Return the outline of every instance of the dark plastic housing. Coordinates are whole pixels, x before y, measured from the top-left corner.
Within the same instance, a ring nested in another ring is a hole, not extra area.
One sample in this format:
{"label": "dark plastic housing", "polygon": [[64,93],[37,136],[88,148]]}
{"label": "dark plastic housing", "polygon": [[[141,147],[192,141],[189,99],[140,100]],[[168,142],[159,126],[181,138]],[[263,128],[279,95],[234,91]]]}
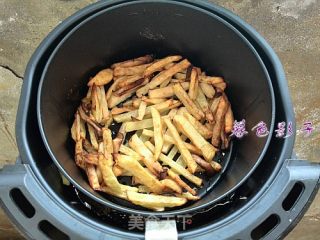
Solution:
{"label": "dark plastic housing", "polygon": [[[79,240],[103,237],[107,239],[119,240],[128,239],[144,239],[144,231],[135,232],[127,230],[127,224],[123,229],[118,221],[103,219],[87,209],[81,204],[74,205],[75,199],[70,196],[70,190],[66,191],[62,184],[58,170],[45,148],[40,135],[36,112],[36,98],[40,79],[45,65],[52,52],[64,36],[75,26],[90,16],[106,8],[120,4],[127,1],[112,0],[108,1],[100,1],[81,10],[67,19],[45,38],[30,60],[25,73],[16,124],[16,136],[22,163],[6,167],[0,171],[0,205],[23,234],[30,239],[54,239],[67,238]],[[226,203],[222,200],[209,211],[199,213],[192,218],[193,222],[186,231],[179,231],[179,239],[191,239],[195,240],[212,239],[252,239],[252,232],[257,228],[260,234],[254,233],[254,237],[263,236],[264,239],[282,239],[299,221],[309,206],[318,190],[319,184],[320,166],[307,161],[285,160],[291,158],[294,141],[294,136],[284,139],[272,137],[268,150],[264,157],[247,180],[226,198],[233,201],[232,205]],[[284,121],[292,121],[294,130],[295,126],[293,110],[283,69],[278,58],[270,46],[254,29],[232,13],[218,6],[201,1],[184,0],[184,2],[211,12],[219,16],[234,26],[242,35],[246,37],[258,52],[268,71],[273,85],[276,103],[276,109],[275,122]],[[27,199],[30,204],[16,203],[12,199],[11,192],[14,188],[22,191],[14,198],[22,194]],[[272,220],[267,228],[259,228],[272,214],[276,214],[281,221],[275,224]],[[295,200],[288,202],[287,198],[293,196]],[[39,225],[46,221],[40,230]],[[24,214],[25,210],[33,214]],[[28,210],[30,206],[35,212]],[[242,195],[241,201],[236,201]],[[298,185],[303,187],[294,187]]]}
{"label": "dark plastic housing", "polygon": [[168,214],[178,214],[194,212],[211,205],[223,198],[247,179],[263,157],[273,134],[259,139],[251,129],[259,122],[263,121],[267,124],[269,131],[273,132],[275,108],[275,103],[272,85],[267,71],[259,55],[247,40],[231,25],[219,17],[210,12],[191,5],[174,1],[137,1],[111,7],[89,17],[73,29],[57,46],[47,63],[43,73],[38,92],[38,118],[43,140],[51,157],[59,168],[73,184],[95,201],[118,210],[130,213],[150,214],[151,212],[138,207],[120,199],[94,192],[89,186],[86,178],[75,164],[73,159],[74,151],[73,145],[70,141],[70,128],[75,111],[86,91],[88,79],[101,69],[115,62],[151,53],[161,57],[171,54],[180,54],[189,59],[194,65],[202,68],[209,74],[224,77],[228,85],[227,92],[237,120],[246,119],[248,135],[234,144],[230,162],[223,176],[213,189],[206,194],[201,200],[182,208],[167,211]]}

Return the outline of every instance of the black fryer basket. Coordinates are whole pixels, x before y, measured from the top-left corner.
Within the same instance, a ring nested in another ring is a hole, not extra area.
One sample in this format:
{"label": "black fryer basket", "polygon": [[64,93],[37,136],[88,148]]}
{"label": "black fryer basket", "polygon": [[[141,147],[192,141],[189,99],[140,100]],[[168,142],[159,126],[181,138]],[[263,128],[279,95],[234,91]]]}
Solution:
{"label": "black fryer basket", "polygon": [[[102,222],[71,204],[61,189],[61,182],[51,181],[59,176],[53,164],[49,165],[40,160],[48,156],[41,142],[35,118],[35,98],[30,96],[35,96],[38,78],[42,70],[42,64],[46,59],[50,51],[50,45],[59,39],[53,39],[54,34],[50,34],[42,44],[49,48],[39,48],[34,55],[28,66],[25,76],[17,121],[17,138],[22,162],[13,166],[9,166],[0,171],[0,197],[2,205],[7,213],[22,232],[30,238],[43,239],[88,239],[92,238],[119,239],[136,239],[143,238],[143,232],[130,232],[105,222]],[[297,223],[307,209],[318,189],[320,170],[319,165],[297,160],[285,160],[291,157],[294,139],[290,138],[284,140],[273,138],[266,157],[261,163],[251,177],[230,197],[234,204],[229,206],[226,202],[227,210],[219,205],[193,216],[194,223],[197,217],[206,219],[206,223],[198,221],[198,226],[191,227],[184,231],[179,232],[179,237],[186,239],[192,238],[201,239],[258,239],[262,237],[269,239],[281,238]],[[255,47],[265,63],[273,82],[277,103],[276,121],[289,121],[293,119],[292,104],[287,100],[288,92],[284,75],[280,62],[269,46],[251,27],[235,16],[224,9],[202,3],[201,7],[206,8],[227,20],[245,35]],[[80,21],[86,14],[87,10],[97,11],[101,8],[105,7],[106,3],[98,3],[85,9],[66,21],[66,25],[71,26],[72,22]],[[66,30],[58,27],[55,31],[61,37]],[[26,200],[22,199],[21,194],[25,196]],[[221,213],[216,217],[216,212]]]}
{"label": "black fryer basket", "polygon": [[[150,211],[124,200],[92,190],[88,183],[87,178],[73,161],[74,145],[70,140],[70,129],[76,108],[87,87],[87,76],[94,74],[96,66],[102,62],[107,65],[111,62],[118,61],[119,57],[130,58],[147,53],[155,53],[157,58],[172,53],[184,55],[198,66],[204,67],[207,72],[224,76],[229,86],[227,93],[234,110],[235,119],[246,118],[246,124],[252,126],[261,120],[265,121],[270,131],[273,132],[275,111],[273,89],[266,69],[257,53],[250,44],[238,31],[215,15],[188,4],[178,3],[174,1],[152,1],[146,0],[130,2],[100,11],[79,24],[60,42],[48,60],[43,72],[38,89],[38,121],[42,138],[51,157],[62,173],[78,189],[90,197],[94,201],[102,204],[106,207],[133,214],[151,215],[180,215],[200,210],[216,203],[242,184],[260,162],[269,146],[272,134],[264,138],[257,138],[253,130],[242,140],[234,141],[230,148],[221,159],[222,171],[208,179],[204,178],[203,186],[197,191],[201,199],[195,202],[190,202],[182,207],[169,209],[160,213]],[[146,28],[155,33],[160,35],[164,38],[153,40],[143,35]],[[208,24],[209,28],[196,31],[200,24]],[[188,24],[190,31],[178,30]],[[117,22],[114,26],[107,28],[108,22]],[[128,15],[127,20],[116,21]],[[152,19],[150,23],[145,24],[146,19]],[[168,23],[176,23],[169,28]],[[115,126],[111,125],[109,129],[114,130]],[[133,22],[132,26],[127,26],[129,22]],[[121,31],[127,25],[126,32]],[[111,33],[115,33],[113,37],[109,37]],[[216,54],[206,54],[210,52]],[[78,49],[87,49],[82,51]]]}

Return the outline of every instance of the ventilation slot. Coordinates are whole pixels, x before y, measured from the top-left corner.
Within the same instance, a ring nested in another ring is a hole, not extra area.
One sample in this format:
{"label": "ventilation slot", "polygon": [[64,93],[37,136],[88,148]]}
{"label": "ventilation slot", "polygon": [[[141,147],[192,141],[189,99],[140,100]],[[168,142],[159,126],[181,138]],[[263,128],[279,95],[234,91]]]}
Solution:
{"label": "ventilation slot", "polygon": [[272,214],[259,225],[251,232],[251,236],[253,240],[256,240],[261,239],[274,229],[279,223],[280,221],[279,216],[275,214]]}
{"label": "ventilation slot", "polygon": [[68,235],[67,235],[63,232],[57,228],[49,222],[45,220],[42,220],[38,225],[40,230],[49,238],[53,240],[57,239],[62,240],[68,240],[70,239]]}
{"label": "ventilation slot", "polygon": [[35,209],[27,199],[21,191],[20,189],[16,188],[15,188],[10,191],[10,196],[13,201],[15,204],[27,218],[32,218],[35,214]]}
{"label": "ventilation slot", "polygon": [[288,211],[292,209],[295,205],[297,201],[298,201],[304,190],[304,186],[303,183],[299,182],[296,182],[287,196],[284,200],[282,204],[283,209],[286,211]]}

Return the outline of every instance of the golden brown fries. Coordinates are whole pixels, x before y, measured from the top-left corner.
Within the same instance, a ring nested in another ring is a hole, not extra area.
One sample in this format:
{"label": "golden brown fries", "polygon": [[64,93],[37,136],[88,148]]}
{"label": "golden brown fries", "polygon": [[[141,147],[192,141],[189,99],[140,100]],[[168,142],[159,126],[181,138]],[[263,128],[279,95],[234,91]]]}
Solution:
{"label": "golden brown fries", "polygon": [[[173,99],[168,99],[167,101],[152,105],[152,107],[153,107],[159,111],[161,113],[162,113],[173,108],[175,108],[181,105],[182,104],[178,101]],[[114,120],[117,122],[124,122],[131,121],[132,119],[132,117],[136,117],[138,114],[138,110],[134,110],[134,111],[129,112],[117,115],[118,116],[114,116]],[[148,106],[145,111],[145,117],[150,116],[151,114],[150,106]]]}
{"label": "golden brown fries", "polygon": [[151,128],[153,125],[153,120],[151,119],[145,119],[140,121],[136,121],[128,122],[124,123],[125,129],[126,132],[130,132],[138,130],[147,128]]}
{"label": "golden brown fries", "polygon": [[223,92],[224,91],[226,87],[226,83],[225,82],[221,82],[221,83],[214,84],[215,88],[216,86],[217,92]]}
{"label": "golden brown fries", "polygon": [[121,125],[121,126],[116,136],[117,137],[113,139],[113,152],[114,154],[118,153],[121,146],[123,142],[126,135],[125,131],[124,130],[124,125]]}
{"label": "golden brown fries", "polygon": [[[113,94],[113,91],[115,91],[119,83],[124,79],[121,78],[116,79],[118,80],[114,80],[114,81],[110,87],[108,89],[106,95],[106,99],[108,103],[108,104],[110,104],[109,102],[109,100]],[[116,103],[114,106],[109,106],[111,105],[108,106],[112,108],[113,108],[116,104],[117,105]],[[125,78],[124,76],[123,78]]]}
{"label": "golden brown fries", "polygon": [[205,95],[208,99],[212,99],[215,95],[215,90],[213,86],[207,83],[201,82],[200,81],[199,85],[201,89]]}
{"label": "golden brown fries", "polygon": [[143,156],[143,161],[146,166],[150,172],[157,176],[159,176],[161,172],[163,172],[162,166],[158,163],[160,162],[154,161],[154,160],[152,152],[146,147],[142,141],[137,135],[138,134],[134,134],[129,141],[129,146],[140,155]]}
{"label": "golden brown fries", "polygon": [[[175,95],[173,87],[173,85],[172,85],[165,87],[151,90],[150,89],[148,94],[150,98],[166,98],[173,97]],[[181,83],[181,85],[184,90],[188,90],[190,85],[190,83],[188,82],[185,82]]]}
{"label": "golden brown fries", "polygon": [[105,97],[105,93],[104,86],[100,86],[98,89],[100,94],[99,99],[99,100],[101,104],[100,108],[101,106],[102,118],[102,122],[105,123],[107,122],[110,117],[109,114],[110,114],[108,108],[107,102]]}
{"label": "golden brown fries", "polygon": [[173,207],[180,206],[186,203],[186,198],[174,197],[170,196],[166,196],[147,194],[139,193],[131,191],[127,191],[127,196],[129,200],[138,205],[147,207],[152,208],[158,208]]}
{"label": "golden brown fries", "polygon": [[210,163],[215,171],[218,172],[221,170],[222,166],[218,163],[214,161],[213,161]]}
{"label": "golden brown fries", "polygon": [[205,170],[208,175],[212,175],[216,172],[220,171],[221,167],[218,167],[219,163],[216,163],[215,168],[213,168],[212,164],[209,163],[201,158],[197,155],[195,155],[193,154],[192,156],[199,166],[200,166]]}
{"label": "golden brown fries", "polygon": [[225,82],[224,81],[222,77],[214,77],[204,76],[202,75],[200,79],[200,81],[208,84],[213,85],[221,83]]}
{"label": "golden brown fries", "polygon": [[96,167],[96,172],[100,186],[100,188],[102,183],[103,185],[103,179],[102,174],[99,168]]}
{"label": "golden brown fries", "polygon": [[171,109],[167,115],[170,119],[174,119],[172,118],[178,113],[178,109],[176,108],[172,109]]}
{"label": "golden brown fries", "polygon": [[120,184],[120,186],[122,190],[121,192],[117,192],[104,185],[105,186],[101,186],[100,189],[96,189],[98,190],[109,194],[120,198],[125,199],[127,200],[127,196],[126,191],[138,192],[138,188]]}
{"label": "golden brown fries", "polygon": [[211,123],[214,121],[214,118],[209,106],[208,102],[201,88],[198,89],[198,93],[196,99],[196,100],[202,110],[205,114],[205,117],[208,122]]}
{"label": "golden brown fries", "polygon": [[193,126],[201,136],[202,136],[206,139],[210,139],[212,136],[212,130],[208,129],[207,127],[203,125],[197,120],[184,108],[180,108],[178,113],[179,115],[183,115]]}
{"label": "golden brown fries", "polygon": [[114,93],[111,94],[109,98],[108,96],[108,105],[111,109],[112,108],[121,103],[132,96],[135,93],[136,89],[132,89],[130,90],[124,94],[120,96],[118,96]]}
{"label": "golden brown fries", "polygon": [[145,85],[149,80],[147,79],[141,78],[137,80],[121,88],[120,88],[114,92],[114,95],[119,96],[121,96],[127,93],[137,89],[141,86]]}
{"label": "golden brown fries", "polygon": [[154,107],[150,107],[153,121],[154,133],[155,150],[154,151],[154,161],[157,161],[162,150],[163,145],[164,141],[163,136],[163,126],[160,114]]}
{"label": "golden brown fries", "polygon": [[228,107],[228,105],[224,97],[221,97],[216,111],[215,118],[215,124],[213,128],[212,140],[211,141],[212,145],[216,147],[220,147],[221,139],[221,130],[223,126],[225,118],[225,115],[227,111]]}
{"label": "golden brown fries", "polygon": [[[179,55],[173,55],[158,59],[154,59],[150,54],[140,57],[116,63],[100,71],[88,81],[88,92],[82,100],[74,116],[74,120],[71,127],[71,136],[75,143],[74,153],[75,164],[86,173],[90,186],[95,190],[129,201],[133,204],[147,208],[154,211],[163,211],[167,208],[182,206],[189,201],[196,201],[200,199],[197,193],[203,186],[203,175],[211,176],[221,171],[224,163],[216,162],[214,158],[216,152],[227,150],[230,144],[230,137],[233,127],[234,118],[231,105],[225,93],[227,84],[222,77],[208,75],[198,67],[194,66],[186,59]],[[126,181],[127,185],[121,183]]]}
{"label": "golden brown fries", "polygon": [[133,75],[131,76],[124,76],[120,78],[117,79],[118,83],[115,89],[116,90],[118,90],[122,88],[126,87],[130,84],[137,81],[138,80],[143,79],[141,75]]}
{"label": "golden brown fries", "polygon": [[181,138],[177,130],[173,124],[172,123],[170,119],[164,118],[164,121],[168,128],[175,142],[175,143],[181,154],[188,167],[188,170],[192,173],[194,173],[196,169],[197,166],[191,155],[190,151],[187,148]]}
{"label": "golden brown fries", "polygon": [[190,79],[190,85],[188,94],[189,94],[190,99],[194,101],[195,100],[196,100],[198,92],[198,74],[196,69],[194,68],[192,68]]}
{"label": "golden brown fries", "polygon": [[93,116],[96,120],[99,124],[100,123],[102,119],[102,115],[101,102],[99,100],[100,96],[99,89],[95,84],[92,89],[92,95],[91,93],[92,101],[92,112]]}
{"label": "golden brown fries", "polygon": [[86,171],[90,185],[94,190],[99,189],[100,187],[99,181],[98,178],[96,171],[96,169],[94,165],[90,164],[87,163],[86,166]]}
{"label": "golden brown fries", "polygon": [[[184,143],[186,147],[190,152],[198,155],[202,155],[202,153],[198,148],[191,144],[186,142],[184,142]],[[163,137],[164,141],[164,143],[175,144],[175,142],[173,138],[169,135],[165,134]],[[142,135],[152,138],[154,136],[154,132],[152,130],[144,129],[142,133]]]}
{"label": "golden brown fries", "polygon": [[[86,170],[86,164],[83,158],[83,153],[81,141],[77,141],[79,142],[76,142],[75,147],[75,161],[76,165],[82,169],[82,170]],[[79,154],[79,149],[81,149],[81,151]]]}
{"label": "golden brown fries", "polygon": [[114,115],[118,115],[123,113],[128,112],[135,110],[136,109],[130,106],[124,106],[122,107],[115,107],[111,110],[111,114]]}
{"label": "golden brown fries", "polygon": [[147,103],[147,105],[149,105],[158,104],[166,101],[167,100],[169,99],[163,98],[152,98],[154,99],[148,98],[143,96],[141,99],[143,101]]}
{"label": "golden brown fries", "polygon": [[161,83],[159,87],[162,88],[166,87],[172,80],[173,79],[169,78],[167,79]]}
{"label": "golden brown fries", "polygon": [[[95,153],[97,152],[93,147],[90,142],[86,139],[85,140],[81,142],[84,150],[89,153]],[[81,150],[82,152],[82,147]]]}
{"label": "golden brown fries", "polygon": [[76,112],[75,117],[75,119],[72,125],[71,130],[71,136],[72,138],[75,142],[80,140],[80,116],[78,112]]}
{"label": "golden brown fries", "polygon": [[100,143],[99,146],[99,157],[98,166],[102,174],[103,180],[106,186],[111,189],[115,192],[121,192],[121,189],[120,184],[117,179],[113,171],[112,167],[114,163],[112,157],[111,153],[105,153],[104,150],[104,143]]}
{"label": "golden brown fries", "polygon": [[142,75],[148,66],[150,66],[150,64],[145,64],[136,66],[128,67],[115,67],[113,72],[114,76],[119,77],[119,76]]}
{"label": "golden brown fries", "polygon": [[166,179],[161,180],[160,182],[167,188],[175,192],[180,194],[182,193],[182,189],[181,188],[176,182],[171,179],[166,178]]}
{"label": "golden brown fries", "polygon": [[227,150],[225,149],[229,148],[229,138],[224,131],[224,125],[221,130],[221,136],[220,134],[221,140],[221,144],[220,148],[223,150]]}
{"label": "golden brown fries", "polygon": [[180,176],[173,171],[172,170],[168,170],[168,174],[173,180],[177,182],[178,186],[179,185],[193,195],[196,195],[196,191],[193,189],[179,177]]}
{"label": "golden brown fries", "polygon": [[138,120],[142,120],[144,118],[146,111],[147,103],[143,101],[141,101],[139,106],[138,113],[136,119]]}
{"label": "golden brown fries", "polygon": [[188,200],[192,201],[196,201],[200,199],[200,198],[199,196],[195,196],[193,195],[189,192],[184,192],[181,194],[175,194],[176,197],[180,197],[185,198]]}
{"label": "golden brown fries", "polygon": [[153,89],[162,83],[162,82],[171,77],[178,72],[187,68],[191,65],[189,61],[186,59],[185,59],[180,62],[174,65],[170,68],[163,71],[153,78],[148,85],[149,89]]}
{"label": "golden brown fries", "polygon": [[143,96],[147,94],[150,88],[148,83],[147,85],[146,83],[146,85],[138,89],[136,92],[137,97],[141,98]]}
{"label": "golden brown fries", "polygon": [[124,171],[121,167],[116,164],[115,164],[112,169],[114,174],[116,177],[121,176],[123,176]]}
{"label": "golden brown fries", "polygon": [[216,148],[214,147],[202,137],[190,123],[187,119],[182,116],[178,115],[176,115],[173,120],[176,126],[179,130],[183,132],[183,134],[187,136],[195,146],[201,150],[202,154],[207,161],[212,161],[216,151]]}
{"label": "golden brown fries", "polygon": [[[198,186],[201,186],[202,182],[202,179],[192,174],[180,165],[176,163],[176,162],[165,155],[164,154],[160,154],[160,161],[161,161],[172,168],[174,171],[183,176],[191,182],[192,182]],[[154,147],[151,142],[146,142],[145,144],[152,152],[154,149]]]}
{"label": "golden brown fries", "polygon": [[[99,163],[98,165],[100,170],[102,174],[103,180],[105,184],[106,185],[111,189],[114,191],[119,193],[121,191],[120,184],[117,179],[113,171],[112,166],[113,162],[108,159],[107,160],[103,154],[100,154],[99,157]],[[107,157],[111,158],[111,154]]]}
{"label": "golden brown fries", "polygon": [[106,186],[101,186],[103,187],[99,187],[101,188],[97,190],[104,192],[113,196],[120,197],[118,198],[126,199],[127,201],[127,196],[126,191],[119,192],[115,191],[114,191],[108,187]]}
{"label": "golden brown fries", "polygon": [[165,66],[164,65],[164,69],[168,69],[172,67],[175,63],[173,62],[171,63],[170,63]]}
{"label": "golden brown fries", "polygon": [[140,157],[140,155],[136,152],[130,148],[124,145],[121,145],[119,151],[121,153],[125,155],[131,156],[134,157]]}
{"label": "golden brown fries", "polygon": [[221,98],[221,96],[214,98],[211,104],[210,109],[213,115],[214,117],[218,108],[219,103]]}
{"label": "golden brown fries", "polygon": [[112,69],[104,69],[97,73],[97,75],[91,79],[88,83],[88,86],[94,86],[92,85],[102,86],[108,84],[113,78],[113,73]]}
{"label": "golden brown fries", "polygon": [[138,192],[141,193],[149,193],[152,192],[148,189],[149,188],[144,185],[139,185],[138,188]]}
{"label": "golden brown fries", "polygon": [[183,161],[181,156],[180,155],[176,161],[176,163],[177,163],[183,167],[186,168],[187,167],[184,161]]}
{"label": "golden brown fries", "polygon": [[98,150],[98,143],[95,131],[93,127],[91,125],[87,124],[89,134],[91,143],[93,147],[97,150]]}
{"label": "golden brown fries", "polygon": [[91,125],[98,134],[102,133],[101,132],[101,128],[98,125],[96,121],[92,120],[84,111],[82,106],[81,105],[78,109],[79,113],[81,119],[85,121],[86,123],[90,124],[90,127]]}
{"label": "golden brown fries", "polygon": [[150,105],[152,105],[164,102],[169,99],[161,98],[148,98],[144,96],[140,97],[142,98],[137,98],[133,100],[132,105],[133,107],[138,108],[139,108],[140,105],[142,101],[146,103],[147,103],[148,107]]}
{"label": "golden brown fries", "polygon": [[121,154],[117,155],[117,164],[124,169],[125,169],[133,174],[132,175],[139,179],[142,182],[153,192],[157,193],[161,193],[164,187],[158,179],[151,173],[143,168],[139,162],[130,156],[120,155]]}
{"label": "golden brown fries", "polygon": [[98,164],[99,155],[96,153],[84,153],[83,156],[84,161],[87,163],[95,165],[99,165]]}
{"label": "golden brown fries", "polygon": [[149,76],[155,72],[162,70],[164,67],[173,62],[179,61],[182,57],[180,56],[171,56],[164,58],[156,62],[155,62],[149,66],[147,68],[144,72],[143,76]]}
{"label": "golden brown fries", "polygon": [[231,104],[230,106],[229,104],[228,109],[225,115],[225,124],[224,122],[225,130],[224,128],[225,133],[229,134],[230,133],[231,133],[233,126],[234,118],[233,113],[231,108]]}
{"label": "golden brown fries", "polygon": [[174,79],[186,81],[186,74],[184,73],[179,72],[174,75]]}
{"label": "golden brown fries", "polygon": [[117,63],[111,65],[112,70],[113,69],[117,67],[131,67],[140,65],[152,62],[153,58],[151,55],[146,55],[144,56],[129,60]]}
{"label": "golden brown fries", "polygon": [[[162,153],[167,154],[170,150],[172,147],[174,143],[174,140],[172,143],[168,142],[165,141],[162,149]],[[168,135],[169,131],[167,128],[165,135],[166,136],[170,136]],[[166,124],[165,127],[166,129]]]}
{"label": "golden brown fries", "polygon": [[112,154],[114,152],[113,149],[113,145],[112,134],[110,129],[103,128],[102,131],[103,135],[103,139],[104,151],[103,153],[106,155],[108,154]]}
{"label": "golden brown fries", "polygon": [[173,85],[173,89],[175,94],[178,98],[192,115],[198,120],[202,119],[204,117],[204,113],[200,110],[190,98],[181,85],[181,84],[178,83]]}
{"label": "golden brown fries", "polygon": [[135,82],[132,83],[121,89],[119,89],[114,92],[110,96],[106,96],[108,97],[108,106],[111,108],[126,100],[132,96],[136,91],[138,89],[142,86],[144,86],[147,82],[148,84],[149,79],[145,78],[146,79],[140,79]]}

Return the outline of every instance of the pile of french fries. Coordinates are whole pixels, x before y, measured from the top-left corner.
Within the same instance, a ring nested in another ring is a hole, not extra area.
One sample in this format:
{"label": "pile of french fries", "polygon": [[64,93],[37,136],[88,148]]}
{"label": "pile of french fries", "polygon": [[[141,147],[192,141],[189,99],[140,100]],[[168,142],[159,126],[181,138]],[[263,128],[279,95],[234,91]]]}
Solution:
{"label": "pile of french fries", "polygon": [[[86,172],[90,185],[94,190],[101,191],[120,198],[125,199],[137,205],[156,211],[163,211],[164,209],[184,205],[188,200],[193,201],[198,200],[197,189],[202,186],[204,174],[211,176],[221,170],[221,165],[213,160],[216,152],[228,148],[234,119],[230,104],[224,92],[226,84],[223,78],[208,76],[181,56],[169,56],[162,59],[154,59],[150,54],[138,58],[114,64],[110,67],[99,72],[88,82],[89,91],[77,110],[71,130],[72,137],[75,142],[75,163]],[[113,133],[109,128],[112,122],[121,125],[117,133]],[[121,184],[121,177],[131,177],[131,185]],[[125,137],[130,132],[131,138]]]}

